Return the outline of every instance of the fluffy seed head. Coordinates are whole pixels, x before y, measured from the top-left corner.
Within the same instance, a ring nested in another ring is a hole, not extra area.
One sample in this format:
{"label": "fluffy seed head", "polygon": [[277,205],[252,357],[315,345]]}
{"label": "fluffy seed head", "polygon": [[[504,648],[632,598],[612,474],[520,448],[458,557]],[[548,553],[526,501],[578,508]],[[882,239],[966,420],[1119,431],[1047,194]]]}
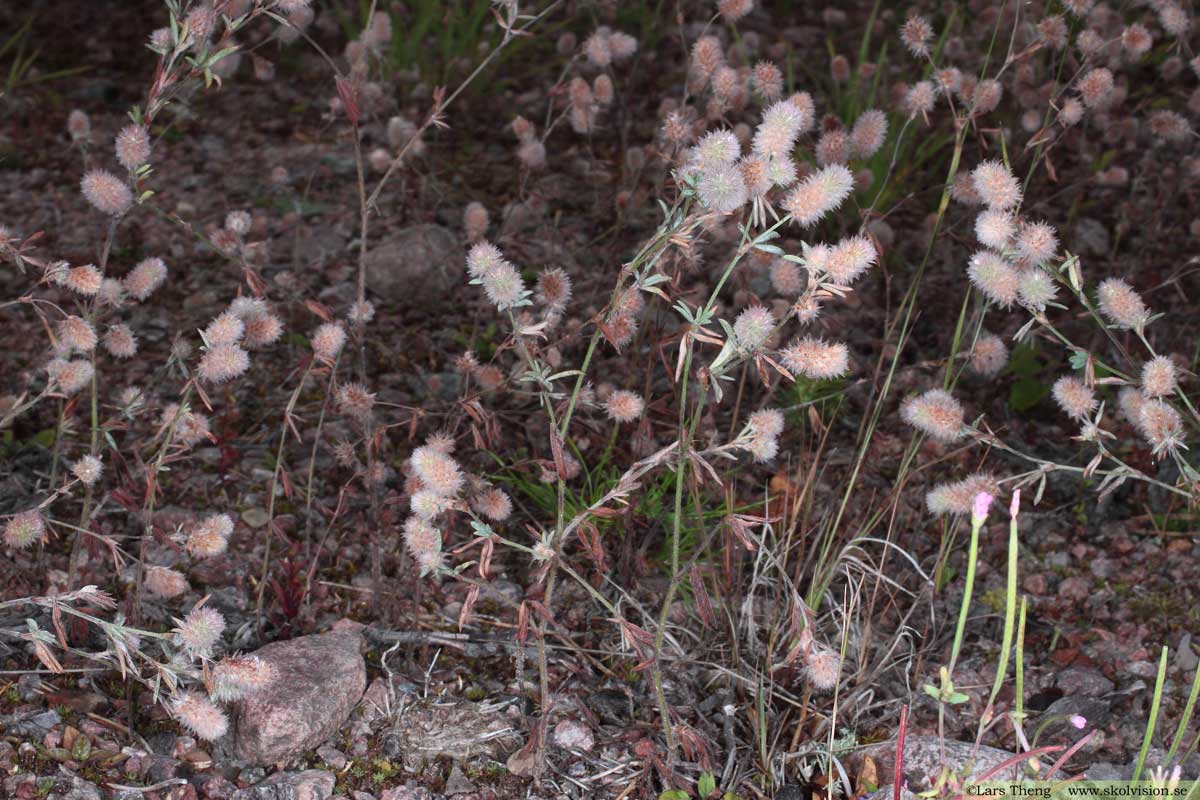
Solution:
{"label": "fluffy seed head", "polygon": [[755,93],[764,100],[771,102],[778,100],[782,92],[783,86],[783,77],[779,68],[773,63],[769,61],[760,61],[755,66],[751,74],[751,85]]}
{"label": "fluffy seed head", "polygon": [[1081,101],[1088,109],[1098,109],[1106,107],[1112,99],[1114,84],[1113,73],[1105,67],[1098,67],[1091,70],[1081,78],[1077,86]]}
{"label": "fluffy seed head", "polygon": [[314,353],[317,357],[327,362],[334,362],[346,342],[346,332],[340,323],[324,323],[317,328],[312,337],[311,342]]}
{"label": "fluffy seed head", "polygon": [[1082,119],[1084,112],[1084,107],[1078,99],[1074,98],[1069,98],[1063,104],[1059,111],[1058,120],[1064,127],[1070,127],[1076,125]]}
{"label": "fluffy seed head", "polygon": [[551,268],[543,271],[539,274],[536,286],[536,296],[539,302],[550,307],[560,309],[565,308],[571,297],[572,291],[572,283],[568,275],[561,268]]}
{"label": "fluffy seed head", "polygon": [[906,20],[900,31],[900,38],[906,49],[914,56],[922,59],[929,55],[929,44],[933,35],[933,28],[925,17],[917,15],[912,15]]}
{"label": "fluffy seed head", "polygon": [[977,340],[970,355],[970,366],[975,373],[984,377],[992,377],[1000,373],[1007,364],[1009,356],[1008,349],[1000,337],[990,333],[984,333]]}
{"label": "fluffy seed head", "polygon": [[245,329],[241,345],[251,349],[263,348],[275,342],[281,336],[283,328],[281,322],[274,314],[265,313],[250,317],[245,320]]}
{"label": "fluffy seed head", "polygon": [[1121,44],[1131,60],[1135,61],[1141,58],[1153,45],[1153,38],[1148,29],[1139,23],[1134,23],[1125,28],[1121,36]]}
{"label": "fluffy seed head", "polygon": [[800,294],[805,288],[805,277],[797,264],[787,259],[777,258],[770,264],[770,279],[773,287],[777,293],[786,297],[794,297]]}
{"label": "fluffy seed head", "polygon": [[841,668],[841,658],[838,652],[823,648],[814,648],[807,654],[805,672],[814,690],[821,692],[828,692],[834,690],[837,686],[839,681]]}
{"label": "fluffy seed head", "polygon": [[1165,31],[1171,36],[1178,38],[1184,36],[1190,28],[1190,16],[1178,3],[1168,0],[1169,1],[1155,4],[1160,23]]}
{"label": "fluffy seed head", "polygon": [[228,539],[233,530],[233,521],[228,515],[221,514],[209,516],[196,525],[189,534],[185,545],[188,552],[196,558],[211,558],[226,552],[228,545]]}
{"label": "fluffy seed head", "polygon": [[375,400],[375,394],[368,391],[367,387],[357,382],[341,384],[337,389],[335,395],[340,413],[361,420],[367,418],[372,411]]}
{"label": "fluffy seed head", "polygon": [[56,332],[63,347],[70,351],[90,352],[95,349],[98,342],[98,337],[91,323],[78,316],[68,316],[57,324]]}
{"label": "fluffy seed head", "polygon": [[166,567],[152,566],[146,570],[144,585],[152,595],[167,599],[176,597],[187,591],[189,586],[185,577],[177,571]]}
{"label": "fluffy seed head", "polygon": [[1037,222],[1023,225],[1017,238],[1016,245],[1017,252],[1025,259],[1034,265],[1041,265],[1051,260],[1057,254],[1058,241],[1055,229],[1050,225],[1044,222]]}
{"label": "fluffy seed head", "polygon": [[756,435],[774,437],[778,437],[783,431],[785,422],[783,413],[777,409],[762,409],[751,413],[747,424]]}
{"label": "fluffy seed head", "polygon": [[1152,398],[1164,397],[1173,394],[1178,385],[1175,364],[1169,356],[1157,356],[1144,364],[1141,376],[1140,384],[1145,395]]}
{"label": "fluffy seed head", "polygon": [[603,68],[608,66],[612,60],[612,54],[610,40],[610,35],[607,29],[598,29],[583,43],[583,50],[589,62],[595,66]]}
{"label": "fluffy seed head", "polygon": [[496,267],[505,262],[504,257],[498,248],[486,241],[481,241],[473,246],[468,253],[466,262],[469,275],[474,279],[478,279]]}
{"label": "fluffy seed head", "polygon": [[784,367],[794,375],[802,375],[815,379],[829,379],[842,376],[848,371],[849,355],[847,346],[840,342],[828,342],[820,338],[806,337],[793,342],[780,353],[780,360]]}
{"label": "fluffy seed head", "polygon": [[692,47],[691,58],[691,69],[697,75],[707,80],[724,61],[724,51],[719,39],[714,36],[704,36],[697,40]]}
{"label": "fluffy seed head", "polygon": [[487,210],[480,202],[472,201],[464,208],[463,221],[464,231],[468,242],[476,242],[482,239],[485,234],[490,223],[490,218]]}
{"label": "fluffy seed head", "polygon": [[1102,282],[1098,289],[1099,306],[1101,313],[1117,328],[1140,330],[1147,322],[1150,314],[1142,299],[1127,282],[1119,278],[1109,278]]}
{"label": "fluffy seed head", "polygon": [[485,293],[490,301],[501,311],[512,307],[522,300],[525,290],[520,274],[512,264],[505,261],[497,265],[482,276],[482,283]]}
{"label": "fluffy seed head", "polygon": [[905,422],[939,441],[949,443],[957,440],[963,435],[964,411],[960,403],[947,392],[940,389],[932,389],[921,395],[907,398],[901,406],[901,416]]}
{"label": "fluffy seed head", "polygon": [[86,113],[78,109],[71,111],[68,116],[67,125],[68,131],[73,140],[77,141],[89,139],[91,133],[90,120]]}
{"label": "fluffy seed head", "polygon": [[999,81],[991,79],[984,79],[977,84],[972,94],[972,104],[975,114],[986,114],[994,110],[999,104],[1003,96],[1003,87]]}
{"label": "fluffy seed head", "polygon": [[742,207],[748,201],[748,193],[741,171],[737,165],[732,163],[716,165],[700,173],[696,186],[699,197],[704,206],[710,210],[720,213],[730,213]]}
{"label": "fluffy seed head", "polygon": [[1037,311],[1044,311],[1046,305],[1055,298],[1057,290],[1053,280],[1043,271],[1039,268],[1031,268],[1019,273],[1018,295],[1022,304]]}
{"label": "fluffy seed head", "polygon": [[35,510],[29,510],[15,515],[8,520],[4,529],[4,541],[7,547],[14,549],[24,549],[46,538],[46,526],[44,520],[39,512]]}
{"label": "fluffy seed head", "polygon": [[546,157],[546,152],[544,144],[536,139],[531,139],[524,142],[518,147],[517,156],[522,165],[531,170],[541,169],[545,165]]}
{"label": "fluffy seed head", "polygon": [[168,427],[174,424],[173,439],[184,445],[190,447],[209,438],[210,425],[208,417],[201,413],[190,411],[181,411],[179,405],[174,403],[168,405],[164,408],[159,422],[160,426]]}
{"label": "fluffy seed head", "polygon": [[251,229],[253,220],[251,216],[248,212],[241,210],[229,211],[225,219],[224,226],[226,230],[238,236],[245,236]]}
{"label": "fluffy seed head", "polygon": [[178,641],[193,658],[210,659],[214,647],[218,643],[226,625],[223,616],[213,608],[203,606],[190,611],[182,621],[178,620],[175,632]]}
{"label": "fluffy seed head", "polygon": [[802,227],[808,227],[814,224],[829,212],[837,208],[850,194],[854,185],[853,175],[844,165],[830,165],[819,170],[807,177],[786,196],[781,205]]}
{"label": "fluffy seed head", "polygon": [[975,496],[984,493],[994,496],[999,492],[999,485],[995,477],[987,473],[977,473],[962,480],[938,485],[926,495],[926,505],[930,512],[936,515],[956,514],[961,515],[972,514]]}
{"label": "fluffy seed head", "polygon": [[1018,297],[1020,279],[1018,273],[1000,257],[991,251],[979,251],[971,257],[968,267],[968,276],[972,284],[991,301],[1004,308],[1009,307]]}
{"label": "fluffy seed head", "polygon": [[1138,416],[1135,425],[1139,432],[1151,446],[1153,455],[1157,458],[1161,458],[1184,447],[1184,430],[1181,416],[1170,404],[1158,399],[1145,399],[1138,410]]}
{"label": "fluffy seed head", "polygon": [[627,423],[640,418],[644,410],[644,402],[641,397],[631,391],[625,390],[618,390],[611,393],[605,401],[604,405],[608,417],[619,423]]}
{"label": "fluffy seed head", "polygon": [[94,370],[90,361],[79,359],[73,360],[55,359],[46,367],[49,377],[63,394],[67,396],[73,395],[91,382]]}
{"label": "fluffy seed head", "polygon": [[149,161],[150,153],[150,142],[148,133],[145,127],[137,124],[130,124],[123,128],[118,134],[115,140],[115,150],[118,161],[131,172]]}
{"label": "fluffy seed head", "polygon": [[982,244],[997,251],[1003,251],[1007,246],[1016,232],[1016,224],[1013,216],[1009,211],[989,208],[981,212],[976,218],[975,227],[976,236]]}
{"label": "fluffy seed head", "polygon": [[88,202],[100,212],[113,216],[121,216],[133,205],[133,196],[128,186],[112,173],[100,168],[94,168],[86,173],[81,182],[81,190]]}
{"label": "fluffy seed head", "polygon": [[836,128],[824,132],[818,141],[815,151],[818,164],[822,166],[835,163],[842,164],[848,162],[852,154],[850,137],[844,129]]}
{"label": "fluffy seed head", "polygon": [[422,489],[412,494],[410,501],[410,507],[414,514],[425,520],[431,520],[445,511],[451,506],[451,500],[427,489]]}
{"label": "fluffy seed head", "polygon": [[865,112],[857,119],[850,135],[852,149],[856,157],[862,159],[870,158],[879,150],[886,138],[888,128],[886,115],[881,111],[873,109]]}
{"label": "fluffy seed head", "polygon": [[775,327],[775,320],[768,309],[762,306],[751,306],[740,313],[734,324],[735,341],[739,348],[747,352],[754,352],[761,349]]}
{"label": "fluffy seed head", "polygon": [[100,478],[103,471],[103,465],[99,458],[91,455],[84,455],[71,466],[71,472],[78,480],[86,486],[93,486]]}
{"label": "fluffy seed head", "polygon": [[151,257],[140,262],[124,277],[124,288],[133,298],[139,301],[144,301],[165,282],[167,275],[167,267],[161,258]]}
{"label": "fluffy seed head", "polygon": [[92,265],[84,265],[69,269],[63,278],[63,285],[72,291],[85,296],[95,296],[99,292],[103,279],[98,269]]}
{"label": "fluffy seed head", "polygon": [[923,80],[918,82],[908,89],[905,95],[903,105],[905,110],[911,118],[927,114],[934,109],[936,98],[936,90],[932,82]]}
{"label": "fluffy seed head", "polygon": [[222,383],[233,379],[239,376],[249,368],[249,354],[237,344],[221,344],[208,349],[202,357],[197,370],[201,379],[213,383]]}
{"label": "fluffy seed head", "polygon": [[703,172],[719,166],[729,165],[735,162],[741,155],[741,145],[733,131],[726,129],[708,132],[690,152],[692,169]]}
{"label": "fluffy seed head", "polygon": [[753,0],[718,0],[718,12],[727,23],[732,23],[736,22],[748,14],[753,8],[754,4]]}
{"label": "fluffy seed head", "polygon": [[827,277],[831,282],[843,286],[849,286],[871,267],[877,260],[877,251],[869,238],[860,235],[845,239],[830,249],[823,265]]}
{"label": "fluffy seed head", "polygon": [[513,509],[511,499],[503,490],[496,488],[490,488],[475,497],[471,505],[479,514],[493,521],[502,522],[510,517]]}
{"label": "fluffy seed head", "polygon": [[217,346],[237,343],[243,336],[245,328],[243,319],[230,311],[226,311],[216,317],[205,329],[203,338],[209,346]]}
{"label": "fluffy seed head", "polygon": [[413,470],[427,489],[443,497],[455,497],[463,486],[465,479],[456,461],[444,452],[427,444],[414,450],[411,459]]}
{"label": "fluffy seed head", "polygon": [[987,206],[994,209],[1010,209],[1021,202],[1021,192],[1019,182],[1003,162],[988,160],[978,165],[972,173],[972,179],[976,190]]}
{"label": "fluffy seed head", "polygon": [[403,532],[406,547],[419,566],[422,575],[436,571],[443,563],[441,533],[431,523],[417,516],[411,516],[405,522]]}
{"label": "fluffy seed head", "polygon": [[1079,421],[1086,420],[1097,405],[1093,390],[1087,386],[1079,379],[1073,376],[1061,376],[1052,387],[1052,395],[1056,403],[1064,413],[1073,419]]}
{"label": "fluffy seed head", "polygon": [[208,741],[212,741],[224,736],[228,729],[228,719],[224,711],[207,697],[194,692],[185,691],[179,693],[172,704],[172,711],[176,719],[199,738]]}
{"label": "fluffy seed head", "polygon": [[636,53],[638,46],[638,41],[635,37],[623,32],[618,31],[612,33],[609,38],[609,48],[614,61],[619,62],[626,60]]}
{"label": "fluffy seed head", "polygon": [[752,142],[753,151],[759,155],[780,158],[789,156],[798,136],[812,124],[811,97],[808,106],[789,100],[777,101],[764,111],[763,120],[756,130]]}
{"label": "fluffy seed head", "polygon": [[1166,141],[1177,142],[1183,141],[1189,138],[1192,132],[1190,124],[1186,117],[1174,111],[1164,109],[1153,112],[1149,118],[1149,126],[1152,133],[1158,138]]}

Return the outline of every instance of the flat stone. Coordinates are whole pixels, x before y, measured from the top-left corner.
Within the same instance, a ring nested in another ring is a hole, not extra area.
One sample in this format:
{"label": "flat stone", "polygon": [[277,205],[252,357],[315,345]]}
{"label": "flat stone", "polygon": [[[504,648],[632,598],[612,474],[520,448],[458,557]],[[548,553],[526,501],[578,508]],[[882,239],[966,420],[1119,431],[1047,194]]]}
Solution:
{"label": "flat stone", "polygon": [[280,772],[274,774],[255,786],[239,790],[233,794],[232,800],[328,800],[331,796],[337,780],[332,773],[321,770],[306,770],[297,772]]}
{"label": "flat stone", "polygon": [[336,733],[356,706],[366,687],[366,666],[361,654],[362,638],[360,630],[348,628],[265,645],[253,654],[275,668],[277,677],[271,684],[237,704],[233,718],[233,752],[239,759],[261,764],[278,763],[311,750]]}
{"label": "flat stone", "polygon": [[391,733],[392,748],[402,760],[405,768],[411,772],[419,772],[425,764],[441,757],[459,761],[481,756],[501,760],[521,743],[520,734],[504,716],[476,703],[463,701],[455,703],[420,705],[406,710]]}
{"label": "flat stone", "polygon": [[465,275],[465,255],[457,235],[445,227],[434,224],[418,224],[394,233],[379,241],[370,243],[365,263],[368,290],[394,303],[408,305],[442,299],[457,278]]}
{"label": "flat stone", "polygon": [[1068,695],[1080,695],[1090,697],[1098,697],[1112,692],[1115,687],[1114,683],[1108,679],[1097,670],[1085,667],[1071,667],[1059,672],[1054,685]]}
{"label": "flat stone", "polygon": [[[930,788],[942,769],[942,743],[937,736],[908,736],[905,741],[903,766],[904,778],[913,789],[919,791]],[[955,774],[970,780],[977,780],[1015,755],[1007,751],[981,745],[977,748],[973,743],[946,740],[945,745],[945,763]],[[864,754],[869,755],[876,764],[880,785],[895,784],[894,768],[897,742],[889,741],[864,749]],[[1023,762],[1019,761],[1012,766],[991,775],[988,780],[1020,780]]]}

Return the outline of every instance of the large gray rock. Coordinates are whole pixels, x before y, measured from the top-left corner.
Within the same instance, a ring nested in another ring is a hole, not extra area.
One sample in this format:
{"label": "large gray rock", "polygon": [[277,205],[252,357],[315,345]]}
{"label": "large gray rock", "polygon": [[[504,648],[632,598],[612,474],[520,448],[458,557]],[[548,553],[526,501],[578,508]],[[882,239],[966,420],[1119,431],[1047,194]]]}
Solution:
{"label": "large gray rock", "polygon": [[[942,769],[942,743],[937,736],[907,736],[905,742],[903,766],[905,780],[915,792],[930,788]],[[973,743],[947,740],[945,744],[945,765],[956,774],[969,780],[977,780],[1013,756],[1011,752],[981,745],[977,749]],[[867,748],[864,752],[872,758],[878,770],[879,785],[895,784],[894,766],[897,742],[889,741]],[[1023,761],[990,776],[989,781],[1021,780]]]}
{"label": "large gray rock", "polygon": [[434,224],[418,224],[402,230],[370,244],[366,259],[366,278],[368,290],[393,303],[408,305],[438,300],[465,275],[465,255],[458,236],[447,228]]}
{"label": "large gray rock", "polygon": [[234,712],[233,749],[236,758],[262,764],[279,763],[312,749],[337,732],[355,707],[366,688],[366,666],[361,654],[363,640],[359,627],[346,627],[323,633],[265,645],[254,654],[275,668],[277,677],[270,685],[241,701]]}

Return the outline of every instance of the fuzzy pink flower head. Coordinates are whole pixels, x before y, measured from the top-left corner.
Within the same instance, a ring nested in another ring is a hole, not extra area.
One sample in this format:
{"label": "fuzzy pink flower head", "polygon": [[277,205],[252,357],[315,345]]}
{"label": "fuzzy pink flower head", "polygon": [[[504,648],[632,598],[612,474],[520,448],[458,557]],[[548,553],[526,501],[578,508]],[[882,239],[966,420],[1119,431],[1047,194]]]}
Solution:
{"label": "fuzzy pink flower head", "polygon": [[84,455],[71,466],[71,472],[78,480],[86,486],[93,486],[101,477],[103,470],[103,465],[99,458],[91,455]]}
{"label": "fuzzy pink flower head", "polygon": [[970,366],[975,373],[983,377],[993,377],[1001,372],[1008,363],[1009,355],[1008,348],[1000,337],[990,333],[982,333],[975,343],[970,354]]}
{"label": "fuzzy pink flower head", "polygon": [[245,331],[245,324],[242,318],[231,311],[225,311],[212,320],[203,333],[204,340],[210,346],[215,346],[235,344],[240,341]]}
{"label": "fuzzy pink flower head", "polygon": [[63,285],[70,290],[84,296],[94,296],[99,293],[103,280],[100,271],[93,265],[84,265],[72,268],[67,271],[63,279]]}
{"label": "fuzzy pink flower head", "polygon": [[336,359],[346,342],[346,333],[341,324],[332,322],[320,325],[313,334],[311,341],[314,353],[319,359],[331,363]]}
{"label": "fuzzy pink flower head", "polygon": [[1098,67],[1091,70],[1082,77],[1076,86],[1083,105],[1090,109],[1101,109],[1108,106],[1113,97],[1114,81],[1112,72],[1108,69],[1103,67]]}
{"label": "fuzzy pink flower head", "polygon": [[901,417],[906,423],[935,439],[948,444],[963,437],[964,411],[960,403],[947,392],[941,389],[931,389],[920,395],[907,398],[901,406]]}
{"label": "fuzzy pink flower head", "polygon": [[115,140],[115,150],[118,161],[129,171],[133,172],[149,161],[151,150],[149,135],[145,127],[137,124],[130,124],[120,131]]}
{"label": "fuzzy pink flower head", "polygon": [[810,227],[831,211],[840,206],[849,196],[853,190],[854,180],[852,173],[844,166],[839,164],[827,166],[811,174],[793,189],[783,200],[782,206],[801,227]]}
{"label": "fuzzy pink flower head", "polygon": [[69,113],[67,123],[68,132],[74,141],[85,141],[90,138],[91,131],[90,120],[86,113],[76,108]]}
{"label": "fuzzy pink flower head", "polygon": [[56,332],[61,344],[68,352],[72,351],[87,352],[94,350],[98,343],[98,337],[91,323],[78,316],[69,316],[58,323]]}
{"label": "fuzzy pink flower head", "polygon": [[1149,127],[1152,133],[1159,139],[1171,142],[1181,142],[1189,139],[1192,135],[1192,129],[1190,123],[1186,117],[1179,113],[1168,109],[1161,109],[1152,113],[1149,118]]}
{"label": "fuzzy pink flower head", "polygon": [[406,547],[417,563],[422,575],[437,571],[443,563],[441,532],[429,522],[417,516],[411,516],[406,521],[403,528],[403,535]]}
{"label": "fuzzy pink flower head", "polygon": [[370,392],[363,384],[355,382],[340,384],[335,393],[335,397],[340,413],[360,420],[365,419],[370,415],[376,399],[375,394]]}
{"label": "fuzzy pink flower head", "polygon": [[713,165],[700,173],[696,185],[697,193],[701,202],[708,210],[718,213],[727,214],[738,210],[748,201],[749,195],[742,172],[736,163]]}
{"label": "fuzzy pink flower head", "polygon": [[972,172],[972,180],[976,190],[988,207],[1002,210],[1011,208],[1019,204],[1022,196],[1019,182],[1006,165],[999,161],[989,160],[981,163]]}
{"label": "fuzzy pink flower head", "polygon": [[167,267],[161,258],[151,257],[139,262],[125,277],[123,281],[125,290],[135,299],[139,301],[144,301],[165,282],[167,275]]}
{"label": "fuzzy pink flower head", "polygon": [[532,170],[538,170],[545,166],[546,160],[546,150],[544,144],[540,141],[536,139],[531,139],[521,143],[517,150],[517,158],[525,168]]}
{"label": "fuzzy pink flower head", "polygon": [[427,444],[414,450],[411,459],[413,470],[427,488],[442,497],[454,497],[459,493],[465,481],[462,471],[455,460],[445,453]]}
{"label": "fuzzy pink flower head", "polygon": [[878,254],[874,245],[869,238],[859,235],[842,240],[830,250],[823,266],[828,279],[839,286],[850,286],[872,266],[876,263]]}
{"label": "fuzzy pink flower head", "polygon": [[473,279],[478,279],[505,262],[505,258],[499,249],[489,242],[481,241],[474,245],[467,254],[466,262],[468,273]]}
{"label": "fuzzy pink flower head", "polygon": [[741,156],[741,145],[733,130],[723,129],[707,133],[690,151],[690,168],[702,172],[719,167],[733,164]]}
{"label": "fuzzy pink flower head", "polygon": [[999,489],[998,481],[992,475],[985,473],[976,473],[963,480],[939,485],[926,494],[926,505],[931,513],[937,515],[964,515],[973,513],[975,498],[983,494],[995,496]]}
{"label": "fuzzy pink flower head", "polygon": [[1081,421],[1087,419],[1097,406],[1093,390],[1086,385],[1078,378],[1069,375],[1060,377],[1054,384],[1052,388],[1052,396],[1061,410],[1074,420]]}
{"label": "fuzzy pink flower head", "polygon": [[178,404],[169,404],[164,408],[159,422],[160,426],[167,427],[174,425],[173,438],[185,446],[190,447],[208,439],[210,431],[210,424],[207,416],[198,412],[181,410]]}
{"label": "fuzzy pink flower head", "polygon": [[762,156],[781,158],[790,156],[798,136],[812,125],[812,117],[811,98],[807,109],[800,103],[793,102],[789,99],[775,102],[764,111],[763,120],[756,130],[752,140],[752,150]]}
{"label": "fuzzy pink flower head", "polygon": [[909,117],[913,118],[927,114],[934,109],[936,98],[936,88],[932,82],[923,80],[916,83],[908,89],[903,101],[903,106]]}
{"label": "fuzzy pink flower head", "polygon": [[1151,446],[1154,457],[1160,459],[1184,447],[1184,430],[1181,415],[1170,404],[1158,399],[1145,399],[1138,410],[1138,417],[1135,423],[1137,430]]}
{"label": "fuzzy pink flower head", "polygon": [[613,60],[610,41],[610,30],[606,27],[601,27],[591,34],[584,42],[582,48],[587,60],[594,66],[602,68],[607,67]]}
{"label": "fuzzy pink flower head", "polygon": [[1150,313],[1142,299],[1127,282],[1119,278],[1108,278],[1100,284],[1098,290],[1099,307],[1102,314],[1117,328],[1139,330],[1148,322]]}
{"label": "fuzzy pink flower head", "polygon": [[836,651],[815,647],[807,655],[805,672],[814,690],[821,692],[833,691],[839,683],[841,668],[841,657]]}
{"label": "fuzzy pink flower head", "polygon": [[410,498],[410,508],[414,514],[422,519],[430,521],[450,508],[452,504],[452,500],[427,489],[422,489],[412,494]]}
{"label": "fuzzy pink flower head", "polygon": [[503,261],[481,276],[480,280],[486,295],[499,311],[503,311],[518,306],[528,295],[519,271],[510,262]]}
{"label": "fuzzy pink flower head", "polygon": [[887,136],[888,128],[887,118],[883,111],[872,109],[862,113],[856,121],[850,135],[851,145],[855,158],[866,159],[872,157],[882,146]]}
{"label": "fuzzy pink flower head", "polygon": [[609,418],[619,423],[626,423],[634,421],[642,416],[644,409],[644,402],[640,396],[629,390],[617,390],[608,396],[604,403],[606,412]]}
{"label": "fuzzy pink flower head", "polygon": [[1173,394],[1178,386],[1175,362],[1169,357],[1160,355],[1146,362],[1143,367],[1140,382],[1144,395],[1151,398],[1160,398]]}
{"label": "fuzzy pink flower head", "polygon": [[226,230],[238,236],[244,236],[250,231],[253,221],[251,216],[248,212],[241,210],[235,210],[230,212],[226,215],[224,226]]}
{"label": "fuzzy pink flower head", "polygon": [[1018,298],[1020,278],[1015,269],[999,256],[991,251],[979,251],[971,257],[968,267],[968,276],[972,284],[992,302],[1007,309]]}
{"label": "fuzzy pink flower head", "polygon": [[282,324],[278,317],[270,313],[264,313],[259,315],[245,318],[245,328],[241,344],[245,347],[251,349],[257,349],[265,347],[277,341],[282,334],[283,328]]}
{"label": "fuzzy pink flower head", "polygon": [[818,165],[823,166],[831,164],[846,164],[852,155],[852,145],[849,135],[844,129],[836,128],[824,132],[819,139],[815,149],[815,153]]}
{"label": "fuzzy pink flower head", "polygon": [[1023,225],[1017,237],[1016,246],[1017,252],[1025,259],[1034,265],[1042,265],[1054,258],[1058,248],[1058,239],[1054,227],[1044,222],[1037,222]]}
{"label": "fuzzy pink flower head", "polygon": [[1020,272],[1018,276],[1018,295],[1021,303],[1027,307],[1039,312],[1044,311],[1047,304],[1055,299],[1057,292],[1057,287],[1048,274],[1041,269],[1035,267]]}
{"label": "fuzzy pink flower head", "polygon": [[192,658],[206,659],[210,658],[225,629],[226,623],[223,616],[213,608],[203,606],[190,611],[183,620],[176,620],[177,624],[175,631],[177,641]]}
{"label": "fuzzy pink flower head", "polygon": [[736,345],[745,352],[757,352],[763,348],[774,329],[776,320],[768,309],[762,306],[752,306],[742,311],[736,319],[733,327]]}
{"label": "fuzzy pink flower head", "polygon": [[976,218],[975,227],[976,236],[980,243],[996,251],[1003,251],[1015,235],[1017,230],[1015,220],[1010,211],[998,209],[988,208],[981,212]]}
{"label": "fuzzy pink flower head", "polygon": [[210,741],[218,739],[225,735],[228,729],[228,719],[224,711],[208,698],[195,692],[185,691],[179,693],[172,704],[172,712],[177,720],[200,739]]}
{"label": "fuzzy pink flower head", "polygon": [[778,100],[783,91],[783,76],[778,66],[769,61],[760,61],[754,67],[751,74],[751,85],[755,93],[764,100],[772,102]]}
{"label": "fuzzy pink flower head", "polygon": [[900,31],[900,38],[906,49],[916,58],[923,59],[930,54],[929,45],[933,36],[933,28],[925,17],[917,15],[912,15],[907,18]]}
{"label": "fuzzy pink flower head", "polygon": [[845,344],[812,337],[806,337],[793,342],[780,352],[780,360],[784,367],[794,375],[799,375],[818,380],[825,380],[840,377],[847,372],[849,364],[849,353]]}
{"label": "fuzzy pink flower head", "polygon": [[213,383],[223,383],[238,377],[248,369],[250,364],[248,353],[237,344],[221,344],[208,349],[201,358],[197,371],[201,379]]}
{"label": "fuzzy pink flower head", "polygon": [[777,437],[781,435],[784,429],[785,422],[783,413],[777,409],[762,409],[751,413],[747,423],[755,435],[773,437]]}
{"label": "fuzzy pink flower head", "polygon": [[180,572],[166,567],[153,566],[146,569],[144,586],[151,595],[167,599],[176,597],[189,590],[189,585],[186,579]]}
{"label": "fuzzy pink flower head", "polygon": [[17,514],[10,518],[5,525],[3,537],[7,547],[14,550],[25,549],[46,539],[47,530],[46,523],[38,510],[29,510]]}
{"label": "fuzzy pink flower head", "polygon": [[719,39],[711,35],[700,37],[693,45],[691,52],[691,71],[706,80],[715,72],[717,68],[724,64],[724,50]]}
{"label": "fuzzy pink flower head", "polygon": [[986,114],[994,110],[1000,103],[1003,96],[1003,87],[1000,82],[992,79],[984,79],[977,84],[972,95],[972,104],[975,114]]}
{"label": "fuzzy pink flower head", "polygon": [[488,211],[482,204],[476,201],[471,201],[464,209],[463,221],[464,231],[468,242],[477,242],[485,236],[490,223]]}
{"label": "fuzzy pink flower head", "polygon": [[538,277],[536,287],[536,296],[539,302],[551,308],[564,309],[572,296],[572,283],[570,278],[561,268],[551,268],[541,272]]}
{"label": "fuzzy pink flower head", "polygon": [[99,211],[110,216],[121,216],[132,206],[134,199],[131,191],[127,185],[112,173],[100,168],[94,168],[86,173],[81,181],[81,190],[88,202]]}
{"label": "fuzzy pink flower head", "polygon": [[73,360],[55,359],[48,364],[47,371],[50,379],[64,395],[70,396],[75,394],[90,383],[94,374],[94,369],[90,361],[79,359]]}
{"label": "fuzzy pink flower head", "polygon": [[772,286],[777,293],[785,297],[794,297],[800,294],[805,288],[805,278],[800,268],[795,262],[782,258],[775,258],[769,268],[770,279]]}
{"label": "fuzzy pink flower head", "polygon": [[753,0],[718,0],[718,12],[726,23],[734,23],[747,15],[753,10],[754,4]]}
{"label": "fuzzy pink flower head", "polygon": [[490,488],[477,495],[472,502],[472,506],[479,514],[493,521],[500,522],[506,520],[511,516],[513,508],[511,499],[503,490],[496,488]]}
{"label": "fuzzy pink flower head", "polygon": [[638,50],[638,40],[633,36],[623,32],[615,31],[609,37],[609,48],[613,61],[618,62],[624,61],[631,57]]}

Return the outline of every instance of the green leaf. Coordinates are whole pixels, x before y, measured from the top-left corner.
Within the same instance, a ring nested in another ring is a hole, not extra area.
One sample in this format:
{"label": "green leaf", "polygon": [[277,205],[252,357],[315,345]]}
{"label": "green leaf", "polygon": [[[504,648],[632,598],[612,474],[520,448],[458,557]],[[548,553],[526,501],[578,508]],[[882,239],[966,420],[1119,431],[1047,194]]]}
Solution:
{"label": "green leaf", "polygon": [[669,790],[662,792],[659,796],[658,800],[689,800],[689,796],[686,791],[675,789],[677,790]]}
{"label": "green leaf", "polygon": [[700,798],[705,798],[714,793],[716,789],[715,778],[711,773],[706,772],[701,774],[697,784],[697,793]]}
{"label": "green leaf", "polygon": [[1050,387],[1035,378],[1021,378],[1014,382],[1010,389],[1008,404],[1011,409],[1018,412],[1028,411],[1040,403],[1044,398],[1050,394]]}
{"label": "green leaf", "polygon": [[925,684],[922,688],[925,693],[936,700],[940,699],[941,693],[938,688],[931,684]]}

